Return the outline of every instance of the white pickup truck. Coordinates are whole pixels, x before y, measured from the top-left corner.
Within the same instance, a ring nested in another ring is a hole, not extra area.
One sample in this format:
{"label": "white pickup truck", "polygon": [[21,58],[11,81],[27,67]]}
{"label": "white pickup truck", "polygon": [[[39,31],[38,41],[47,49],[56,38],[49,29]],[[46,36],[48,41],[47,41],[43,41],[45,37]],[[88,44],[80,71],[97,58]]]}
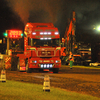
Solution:
{"label": "white pickup truck", "polygon": [[91,63],[88,65],[93,66],[100,66],[100,63],[96,62],[95,63]]}

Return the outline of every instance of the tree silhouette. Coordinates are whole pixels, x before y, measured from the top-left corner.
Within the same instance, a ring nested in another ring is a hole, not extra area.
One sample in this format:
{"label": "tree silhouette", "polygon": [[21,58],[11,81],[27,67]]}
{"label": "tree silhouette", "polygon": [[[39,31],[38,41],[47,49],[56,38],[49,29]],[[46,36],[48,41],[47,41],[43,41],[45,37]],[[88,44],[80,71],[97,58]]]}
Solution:
{"label": "tree silhouette", "polygon": [[19,29],[23,30],[24,26],[24,24],[18,14],[14,12],[13,11],[8,5],[8,2],[5,0],[0,0],[0,38],[4,37],[3,36],[3,32],[5,32],[5,30],[12,29]]}

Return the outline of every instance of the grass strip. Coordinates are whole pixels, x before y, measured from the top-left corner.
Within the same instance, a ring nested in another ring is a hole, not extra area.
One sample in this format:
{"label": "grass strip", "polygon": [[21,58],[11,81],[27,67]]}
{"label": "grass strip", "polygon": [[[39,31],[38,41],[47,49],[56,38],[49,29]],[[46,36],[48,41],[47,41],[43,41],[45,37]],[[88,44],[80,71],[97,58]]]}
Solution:
{"label": "grass strip", "polygon": [[4,83],[0,82],[0,100],[100,100],[100,98],[95,97],[87,95],[81,94],[74,92],[70,92],[60,89],[56,88],[52,88],[51,86],[50,92],[44,92],[43,90],[43,86],[41,85],[36,84],[32,83],[26,83],[14,81],[12,81],[6,80],[8,81]]}
{"label": "grass strip", "polygon": [[[77,68],[81,68],[92,69],[100,69],[100,66],[85,66],[77,65],[73,65],[73,67]],[[60,65],[63,67],[69,67],[69,65]]]}

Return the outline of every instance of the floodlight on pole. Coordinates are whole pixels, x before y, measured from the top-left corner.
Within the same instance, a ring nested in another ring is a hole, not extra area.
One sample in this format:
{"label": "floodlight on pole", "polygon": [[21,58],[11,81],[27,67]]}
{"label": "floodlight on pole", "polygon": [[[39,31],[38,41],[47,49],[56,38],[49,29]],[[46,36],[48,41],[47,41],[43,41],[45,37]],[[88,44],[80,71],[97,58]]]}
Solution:
{"label": "floodlight on pole", "polygon": [[100,31],[100,26],[99,27],[98,25],[97,30]]}

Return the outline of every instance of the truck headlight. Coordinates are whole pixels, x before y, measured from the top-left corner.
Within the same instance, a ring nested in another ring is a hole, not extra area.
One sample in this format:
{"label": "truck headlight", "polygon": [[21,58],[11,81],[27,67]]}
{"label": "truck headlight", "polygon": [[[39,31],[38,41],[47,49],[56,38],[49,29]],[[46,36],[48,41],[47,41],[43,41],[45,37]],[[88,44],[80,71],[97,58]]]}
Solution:
{"label": "truck headlight", "polygon": [[37,61],[35,60],[31,61],[34,63],[37,63]]}
{"label": "truck headlight", "polygon": [[54,62],[59,63],[60,63],[60,60],[57,60]]}
{"label": "truck headlight", "polygon": [[54,65],[50,64],[50,68],[54,67],[52,66]]}
{"label": "truck headlight", "polygon": [[36,35],[35,31],[34,33],[33,31],[32,35]]}
{"label": "truck headlight", "polygon": [[58,35],[60,33],[56,32],[55,31],[55,35]]}
{"label": "truck headlight", "polygon": [[43,64],[41,64],[41,68],[43,68]]}

